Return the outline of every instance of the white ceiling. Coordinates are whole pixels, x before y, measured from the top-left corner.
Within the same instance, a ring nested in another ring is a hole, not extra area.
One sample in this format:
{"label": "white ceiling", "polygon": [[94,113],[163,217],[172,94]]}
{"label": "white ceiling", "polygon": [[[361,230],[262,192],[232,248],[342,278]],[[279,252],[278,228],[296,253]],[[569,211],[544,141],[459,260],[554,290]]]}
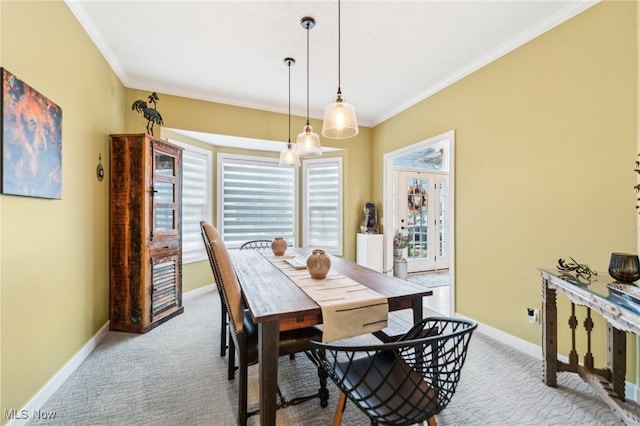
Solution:
{"label": "white ceiling", "polygon": [[[288,106],[288,71],[283,59],[289,55],[298,61],[291,69],[292,111],[293,115],[306,116],[306,32],[300,25],[301,17],[310,16],[316,19],[316,27],[309,31],[310,47],[310,116],[321,120],[325,106],[334,100],[338,81],[337,1],[316,0],[298,1],[184,1],[137,1],[67,0],[68,5],[126,87],[271,111],[286,113]],[[597,1],[523,1],[519,0],[485,1],[422,0],[400,1],[343,0],[341,4],[341,86],[346,101],[355,105],[360,125],[374,126],[427,97],[593,5]],[[162,112],[162,96],[157,107]]]}

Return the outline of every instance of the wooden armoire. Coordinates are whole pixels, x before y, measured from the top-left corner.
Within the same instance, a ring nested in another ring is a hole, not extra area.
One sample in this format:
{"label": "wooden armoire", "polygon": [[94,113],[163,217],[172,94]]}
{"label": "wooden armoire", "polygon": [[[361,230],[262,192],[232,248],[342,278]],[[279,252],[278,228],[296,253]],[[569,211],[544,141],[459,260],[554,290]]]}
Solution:
{"label": "wooden armoire", "polygon": [[110,330],[145,333],[165,321],[183,312],[182,299],[182,248],[181,227],[182,205],[182,148],[145,134],[119,134],[110,136],[111,145],[110,172]]}

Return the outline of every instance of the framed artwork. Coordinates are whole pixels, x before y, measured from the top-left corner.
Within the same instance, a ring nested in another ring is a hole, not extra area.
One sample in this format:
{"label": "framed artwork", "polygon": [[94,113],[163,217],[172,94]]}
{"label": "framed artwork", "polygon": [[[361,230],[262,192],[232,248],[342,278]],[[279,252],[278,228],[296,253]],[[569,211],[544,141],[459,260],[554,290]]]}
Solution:
{"label": "framed artwork", "polygon": [[5,194],[57,199],[61,199],[62,181],[62,108],[5,69],[0,67],[2,74],[2,100],[1,104],[2,114],[2,160],[1,164],[2,178],[2,193]]}

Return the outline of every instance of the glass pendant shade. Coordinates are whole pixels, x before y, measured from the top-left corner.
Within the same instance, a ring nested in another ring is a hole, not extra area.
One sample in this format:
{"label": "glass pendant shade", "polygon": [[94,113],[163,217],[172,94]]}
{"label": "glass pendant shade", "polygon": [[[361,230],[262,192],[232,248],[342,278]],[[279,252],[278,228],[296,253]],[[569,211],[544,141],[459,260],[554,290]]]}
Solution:
{"label": "glass pendant shade", "polygon": [[357,135],[359,131],[357,121],[355,110],[351,104],[343,102],[341,94],[338,94],[336,102],[332,103],[326,107],[324,114],[322,133],[324,137],[335,139],[340,139],[349,138]]}
{"label": "glass pendant shade", "polygon": [[288,166],[295,167],[300,165],[299,158],[293,145],[289,142],[286,148],[281,151],[279,161],[279,166]]}
{"label": "glass pendant shade", "polygon": [[295,59],[288,57],[284,59],[284,62],[287,66],[289,70],[289,76],[288,80],[289,84],[289,90],[288,88],[289,97],[288,102],[289,108],[288,115],[289,127],[288,134],[288,140],[287,147],[280,153],[279,164],[281,166],[297,167],[300,165],[300,161],[295,149],[292,144],[290,136],[291,132],[291,66],[295,64]]}
{"label": "glass pendant shade", "polygon": [[322,155],[322,152],[319,137],[313,130],[311,126],[307,124],[303,127],[303,132],[299,133],[296,141],[297,153],[300,156],[318,156]]}
{"label": "glass pendant shade", "polygon": [[302,27],[306,30],[307,40],[307,119],[306,124],[303,128],[303,131],[297,136],[296,143],[296,149],[298,156],[322,156],[322,151],[319,136],[314,132],[310,124],[309,115],[309,30],[315,26],[315,20],[310,17],[304,17],[301,21]]}
{"label": "glass pendant shade", "polygon": [[344,102],[342,98],[341,85],[341,55],[340,51],[341,39],[341,13],[340,0],[338,0],[338,87],[336,101],[325,108],[323,121],[322,136],[334,139],[343,139],[352,137],[357,135],[359,131],[354,107],[350,104]]}

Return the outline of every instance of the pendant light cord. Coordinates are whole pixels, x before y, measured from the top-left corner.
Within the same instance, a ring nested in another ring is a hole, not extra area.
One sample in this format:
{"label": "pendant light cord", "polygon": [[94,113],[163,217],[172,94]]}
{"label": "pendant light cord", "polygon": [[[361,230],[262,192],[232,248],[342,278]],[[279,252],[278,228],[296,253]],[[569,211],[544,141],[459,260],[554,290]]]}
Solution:
{"label": "pendant light cord", "polygon": [[309,23],[306,24],[307,40],[307,120],[306,125],[309,126],[310,124],[309,115],[309,32],[310,28],[309,27]]}
{"label": "pendant light cord", "polygon": [[288,63],[288,128],[288,148],[291,148],[291,132],[290,134],[291,128],[291,75],[290,77],[291,67],[292,64],[290,60]]}
{"label": "pendant light cord", "polygon": [[338,90],[337,94],[341,94],[341,4],[340,0],[338,0]]}

